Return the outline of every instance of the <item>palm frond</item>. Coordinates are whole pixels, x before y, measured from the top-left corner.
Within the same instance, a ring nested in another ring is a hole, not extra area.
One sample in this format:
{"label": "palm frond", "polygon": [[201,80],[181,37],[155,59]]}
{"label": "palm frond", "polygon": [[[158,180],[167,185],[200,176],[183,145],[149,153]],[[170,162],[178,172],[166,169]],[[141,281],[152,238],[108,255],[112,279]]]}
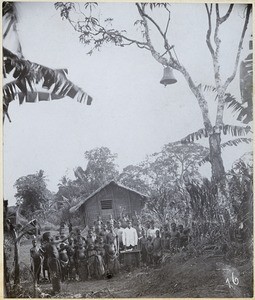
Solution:
{"label": "palm frond", "polygon": [[221,143],[221,147],[222,149],[228,146],[236,146],[240,144],[241,143],[246,143],[248,144],[252,142],[252,139],[250,138],[236,138],[238,139],[230,140],[222,144]]}
{"label": "palm frond", "polygon": [[35,86],[42,82],[42,88],[48,90],[51,95],[52,99],[59,99],[68,96],[72,98],[76,97],[78,102],[90,105],[92,101],[92,97],[70,81],[67,77],[67,69],[51,69],[41,65],[20,58],[7,49],[3,48],[4,69],[6,74],[10,74],[11,72],[15,80],[7,84],[3,88],[3,101],[7,108],[9,103],[14,100],[17,93],[21,92],[26,99],[31,98],[31,93],[35,93]]}
{"label": "palm frond", "polygon": [[252,103],[246,107],[245,107],[239,102],[238,102],[234,96],[228,93],[226,93],[225,98],[225,103],[227,106],[227,108],[232,108],[232,111],[238,113],[237,119],[238,121],[242,121],[245,124],[247,124],[252,121],[253,117],[252,110]]}
{"label": "palm frond", "polygon": [[216,92],[217,91],[216,87],[211,85],[205,84],[200,84],[199,87],[204,88],[202,89],[206,92]]}
{"label": "palm frond", "polygon": [[3,88],[3,95],[4,103],[7,105],[9,105],[10,102],[15,99],[15,97],[19,91],[18,88],[16,80],[11,82],[10,82],[4,85]]}
{"label": "palm frond", "polygon": [[204,128],[200,129],[199,130],[188,135],[180,141],[182,142],[180,143],[190,143],[196,141],[194,140],[198,140],[204,137],[208,137],[208,131]]}
{"label": "palm frond", "polygon": [[231,134],[233,136],[239,136],[246,135],[251,132],[251,127],[249,126],[244,127],[244,126],[227,125],[223,125],[222,131],[224,135],[229,134]]}
{"label": "palm frond", "polygon": [[247,103],[248,106],[252,107],[252,101],[253,81],[253,54],[251,50],[251,53],[246,57],[244,61],[241,62],[240,67],[240,91],[241,95],[242,103]]}
{"label": "palm frond", "polygon": [[15,6],[13,2],[4,1],[2,5],[2,14],[3,16],[7,14],[9,14],[15,16],[16,16],[15,7]]}
{"label": "palm frond", "polygon": [[206,163],[209,162],[210,162],[210,155],[209,154],[203,158],[198,164],[200,166],[201,166]]}

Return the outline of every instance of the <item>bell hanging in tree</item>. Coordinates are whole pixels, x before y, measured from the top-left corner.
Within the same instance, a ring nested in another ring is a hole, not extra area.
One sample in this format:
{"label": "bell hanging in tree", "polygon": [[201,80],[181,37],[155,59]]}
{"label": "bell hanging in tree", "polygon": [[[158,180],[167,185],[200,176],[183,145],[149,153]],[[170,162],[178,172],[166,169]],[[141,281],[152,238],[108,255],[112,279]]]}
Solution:
{"label": "bell hanging in tree", "polygon": [[174,77],[172,68],[168,66],[164,68],[164,72],[163,77],[160,81],[160,83],[166,86],[170,84],[173,84],[177,82],[176,78]]}

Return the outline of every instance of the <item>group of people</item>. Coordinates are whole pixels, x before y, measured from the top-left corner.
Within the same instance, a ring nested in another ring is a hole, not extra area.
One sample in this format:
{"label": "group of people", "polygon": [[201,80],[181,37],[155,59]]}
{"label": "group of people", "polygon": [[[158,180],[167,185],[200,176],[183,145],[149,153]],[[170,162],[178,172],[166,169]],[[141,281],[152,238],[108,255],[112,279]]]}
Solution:
{"label": "group of people", "polygon": [[[33,246],[30,251],[31,265],[35,279],[38,283],[41,276],[41,268],[43,272],[43,280],[51,281],[54,292],[60,292],[60,281],[71,280],[77,280],[84,281],[91,278],[99,279],[105,277],[110,278],[119,272],[120,266],[123,262],[121,255],[127,251],[138,250],[140,261],[143,265],[159,265],[160,259],[165,251],[169,251],[173,253],[186,248],[189,242],[189,231],[181,225],[177,227],[175,223],[171,223],[171,227],[167,224],[159,229],[155,227],[153,220],[148,226],[143,227],[139,221],[133,226],[132,221],[128,219],[125,223],[120,220],[116,222],[111,218],[104,224],[99,217],[87,230],[82,232],[77,227],[74,231],[69,225],[69,233],[66,237],[60,236],[61,240],[52,237],[49,231],[44,233],[41,239],[41,244],[38,248],[36,240],[32,240]],[[46,280],[46,271],[48,277]]]}
{"label": "group of people", "polygon": [[190,234],[190,229],[186,228],[182,225],[176,225],[176,223],[166,224],[160,228],[155,227],[152,220],[145,229],[140,227],[139,234],[139,238],[138,249],[140,250],[141,262],[144,265],[152,265],[156,266],[160,264],[161,259],[164,253],[168,252],[174,254],[181,251],[185,251],[191,239]]}

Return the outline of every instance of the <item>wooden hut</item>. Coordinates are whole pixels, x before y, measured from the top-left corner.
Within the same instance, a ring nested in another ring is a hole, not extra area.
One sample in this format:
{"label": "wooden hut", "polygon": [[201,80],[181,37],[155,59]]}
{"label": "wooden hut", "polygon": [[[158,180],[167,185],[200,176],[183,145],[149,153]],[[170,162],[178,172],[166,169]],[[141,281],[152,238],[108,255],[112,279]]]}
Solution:
{"label": "wooden hut", "polygon": [[116,220],[123,217],[123,215],[127,216],[131,218],[136,214],[134,213],[140,213],[145,203],[147,196],[144,195],[134,190],[115,182],[116,181],[111,181],[104,185],[97,190],[88,197],[82,200],[74,207],[70,211],[72,212],[79,211],[81,215],[84,225],[91,225],[99,216],[103,221],[108,220],[112,216]]}

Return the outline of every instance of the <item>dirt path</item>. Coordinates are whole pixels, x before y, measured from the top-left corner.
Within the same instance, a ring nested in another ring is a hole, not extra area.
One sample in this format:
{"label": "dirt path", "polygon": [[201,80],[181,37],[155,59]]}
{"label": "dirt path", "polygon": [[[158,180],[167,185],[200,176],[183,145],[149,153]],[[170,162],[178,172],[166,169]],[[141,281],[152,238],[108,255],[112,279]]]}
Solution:
{"label": "dirt path", "polygon": [[[65,282],[61,284],[61,292],[53,298],[101,298],[120,298],[126,297],[124,298],[136,297],[136,291],[133,290],[127,287],[127,282],[131,282],[129,281],[132,280],[134,274],[138,272],[136,269],[133,273],[123,274],[117,276],[110,279],[94,280],[90,280],[83,282]],[[51,288],[51,284],[41,284],[40,287],[41,291],[45,292],[49,292]]]}
{"label": "dirt path", "polygon": [[[178,297],[183,298],[192,298],[210,297],[214,298],[231,297],[251,297],[251,291],[252,287],[243,276],[246,267],[241,268],[237,268],[222,262],[217,257],[208,259],[204,261],[200,259],[194,259],[178,266],[179,268],[172,269],[170,265],[169,274],[165,274],[167,267],[158,269],[146,268],[133,270],[131,273],[125,272],[108,280],[91,280],[83,282],[68,282],[62,283],[62,292],[54,297],[56,298],[125,298],[144,297],[155,298],[159,297],[164,298],[174,298]],[[41,290],[50,289],[50,285],[42,285]]]}
{"label": "dirt path", "polygon": [[[120,274],[110,279],[96,280],[90,280],[83,282],[65,282],[61,284],[62,288],[61,293],[55,296],[55,298],[124,298],[143,297],[158,298],[156,297],[169,298],[182,297],[189,298],[208,297],[215,298],[240,297],[238,298],[248,297],[252,297],[253,290],[252,277],[252,265],[250,262],[242,263],[227,263],[222,257],[210,256],[201,256],[199,257],[191,258],[185,261],[176,257],[169,262],[157,269],[151,268],[144,268],[136,269],[131,272],[122,270]],[[29,266],[29,253],[30,243],[26,243],[21,248],[21,260],[25,265]],[[51,291],[51,284],[40,284],[41,291],[45,293]],[[28,276],[27,285],[30,281]],[[24,278],[24,270],[22,274]]]}

